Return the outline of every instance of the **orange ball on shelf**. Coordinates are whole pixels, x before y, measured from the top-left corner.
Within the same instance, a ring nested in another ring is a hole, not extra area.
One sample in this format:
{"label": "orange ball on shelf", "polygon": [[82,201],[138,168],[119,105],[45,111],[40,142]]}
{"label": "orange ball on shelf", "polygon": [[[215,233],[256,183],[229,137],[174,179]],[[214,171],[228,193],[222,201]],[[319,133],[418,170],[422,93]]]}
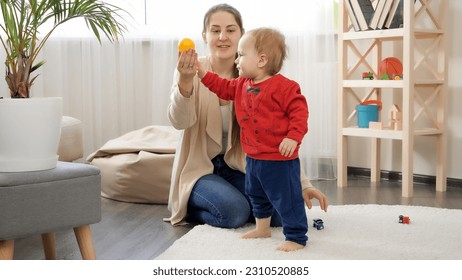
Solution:
{"label": "orange ball on shelf", "polygon": [[195,48],[195,44],[193,40],[189,38],[185,38],[181,40],[178,45],[178,49],[180,52],[190,50],[188,49],[193,49]]}
{"label": "orange ball on shelf", "polygon": [[386,72],[388,76],[391,80],[394,76],[402,76],[403,74],[403,68],[402,64],[400,60],[394,57],[388,57],[384,59],[379,63],[379,77],[382,78],[382,77]]}

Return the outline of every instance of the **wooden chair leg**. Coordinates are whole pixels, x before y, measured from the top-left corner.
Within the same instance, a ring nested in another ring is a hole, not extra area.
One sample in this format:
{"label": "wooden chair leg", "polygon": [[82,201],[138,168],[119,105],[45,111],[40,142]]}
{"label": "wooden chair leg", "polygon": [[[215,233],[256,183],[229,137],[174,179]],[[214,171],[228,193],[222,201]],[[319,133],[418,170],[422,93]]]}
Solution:
{"label": "wooden chair leg", "polygon": [[0,260],[13,260],[14,250],[14,240],[0,240]]}
{"label": "wooden chair leg", "polygon": [[89,225],[85,225],[78,227],[74,228],[74,232],[79,246],[82,257],[85,260],[95,260],[96,258],[96,254],[94,249],[92,237],[90,227]]}
{"label": "wooden chair leg", "polygon": [[42,239],[43,249],[44,247],[45,258],[48,260],[56,260],[56,236],[54,232],[49,232],[51,233],[45,233],[41,235]]}

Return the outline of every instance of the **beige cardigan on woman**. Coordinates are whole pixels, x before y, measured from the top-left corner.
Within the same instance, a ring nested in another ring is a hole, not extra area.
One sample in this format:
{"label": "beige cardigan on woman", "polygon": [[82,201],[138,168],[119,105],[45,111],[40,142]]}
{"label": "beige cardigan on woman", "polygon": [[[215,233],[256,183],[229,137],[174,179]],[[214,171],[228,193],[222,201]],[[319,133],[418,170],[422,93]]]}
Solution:
{"label": "beige cardigan on woman", "polygon": [[[211,159],[218,155],[222,149],[222,119],[218,97],[202,85],[198,77],[194,77],[194,87],[191,98],[186,98],[180,94],[177,82],[178,72],[176,72],[174,83],[171,90],[171,102],[168,108],[168,116],[173,127],[182,131],[176,153],[173,166],[168,206],[171,216],[165,220],[170,221],[172,225],[183,224],[187,215],[187,206],[190,194],[197,180],[203,176],[213,172],[213,166]],[[239,128],[232,110],[229,123],[228,144],[224,158],[227,164],[232,168],[245,172],[245,155],[241,147],[239,139]],[[212,71],[208,58],[199,58],[205,71]],[[303,188],[313,187],[307,177],[302,180]]]}

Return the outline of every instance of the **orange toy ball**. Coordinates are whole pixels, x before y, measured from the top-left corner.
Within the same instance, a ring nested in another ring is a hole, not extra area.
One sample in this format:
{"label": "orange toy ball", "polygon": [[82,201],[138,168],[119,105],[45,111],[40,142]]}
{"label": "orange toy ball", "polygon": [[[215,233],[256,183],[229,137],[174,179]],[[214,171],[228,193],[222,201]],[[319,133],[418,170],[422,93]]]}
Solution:
{"label": "orange toy ball", "polygon": [[383,77],[381,76],[385,73],[387,73],[390,78],[390,80],[393,76],[397,75],[402,76],[403,74],[403,68],[402,64],[400,60],[394,57],[388,57],[384,59],[379,63],[379,77]]}
{"label": "orange toy ball", "polygon": [[185,38],[181,40],[178,45],[178,49],[180,52],[189,50],[190,49],[194,49],[195,47],[194,41],[188,38]]}

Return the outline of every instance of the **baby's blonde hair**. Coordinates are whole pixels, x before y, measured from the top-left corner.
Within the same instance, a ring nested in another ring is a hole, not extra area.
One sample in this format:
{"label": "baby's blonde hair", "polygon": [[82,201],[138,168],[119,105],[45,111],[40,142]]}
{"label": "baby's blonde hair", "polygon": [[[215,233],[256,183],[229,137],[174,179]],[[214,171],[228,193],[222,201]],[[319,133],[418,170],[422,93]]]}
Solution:
{"label": "baby's blonde hair", "polygon": [[266,54],[268,61],[267,65],[265,67],[270,75],[274,75],[280,72],[281,68],[282,70],[283,63],[287,56],[287,47],[285,43],[285,38],[283,34],[278,31],[274,29],[268,28],[258,28],[246,32],[245,36],[252,36],[255,40],[255,48],[258,54]]}

